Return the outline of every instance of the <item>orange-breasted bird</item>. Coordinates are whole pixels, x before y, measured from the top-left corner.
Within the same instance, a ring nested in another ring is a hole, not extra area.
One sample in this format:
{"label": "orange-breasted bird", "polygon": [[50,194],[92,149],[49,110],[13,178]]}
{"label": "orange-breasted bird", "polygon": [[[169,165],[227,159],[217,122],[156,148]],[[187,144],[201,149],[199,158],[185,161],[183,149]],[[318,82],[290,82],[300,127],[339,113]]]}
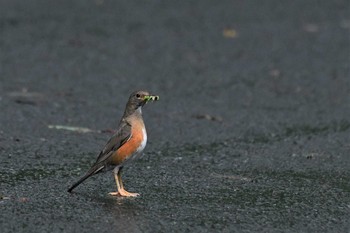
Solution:
{"label": "orange-breasted bird", "polygon": [[155,101],[159,100],[159,96],[151,95],[146,91],[136,91],[131,94],[125,108],[124,114],[114,135],[110,138],[105,146],[98,156],[96,161],[82,178],[72,185],[67,191],[70,192],[88,178],[98,173],[113,170],[118,192],[111,192],[110,195],[131,196],[138,196],[138,193],[131,193],[125,190],[123,184],[121,177],[121,172],[124,165],[139,156],[145,147],[147,140],[147,135],[142,115],[142,107],[149,101]]}

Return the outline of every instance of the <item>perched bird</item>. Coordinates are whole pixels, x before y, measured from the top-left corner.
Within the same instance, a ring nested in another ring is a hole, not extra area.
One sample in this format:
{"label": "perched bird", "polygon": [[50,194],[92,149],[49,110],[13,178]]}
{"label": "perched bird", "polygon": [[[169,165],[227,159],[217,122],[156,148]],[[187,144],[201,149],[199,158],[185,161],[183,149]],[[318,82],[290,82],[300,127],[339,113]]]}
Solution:
{"label": "perched bird", "polygon": [[124,165],[140,155],[146,145],[147,139],[147,135],[142,115],[142,107],[149,101],[155,101],[159,100],[159,96],[151,95],[146,91],[136,91],[131,94],[125,108],[124,114],[115,133],[109,140],[99,155],[96,161],[82,178],[72,185],[67,191],[70,192],[89,177],[102,172],[108,171],[113,169],[115,179],[117,187],[117,192],[108,193],[113,196],[117,195],[129,197],[130,196],[138,196],[138,193],[131,193],[125,190],[123,184],[121,177],[121,172]]}

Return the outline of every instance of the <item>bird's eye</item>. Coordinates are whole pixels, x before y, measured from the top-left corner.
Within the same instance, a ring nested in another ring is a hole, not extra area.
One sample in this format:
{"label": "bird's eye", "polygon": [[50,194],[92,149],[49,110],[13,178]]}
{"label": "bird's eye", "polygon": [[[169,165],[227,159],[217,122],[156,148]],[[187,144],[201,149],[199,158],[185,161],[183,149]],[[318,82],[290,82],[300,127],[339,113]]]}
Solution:
{"label": "bird's eye", "polygon": [[136,94],[136,97],[139,98],[142,96],[140,94]]}

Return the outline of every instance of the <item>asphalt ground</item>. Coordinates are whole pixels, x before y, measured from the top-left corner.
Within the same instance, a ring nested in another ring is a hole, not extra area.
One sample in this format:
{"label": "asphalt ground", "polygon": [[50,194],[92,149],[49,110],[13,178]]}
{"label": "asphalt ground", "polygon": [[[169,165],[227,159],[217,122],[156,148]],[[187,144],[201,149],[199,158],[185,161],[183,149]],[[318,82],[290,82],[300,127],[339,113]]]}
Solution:
{"label": "asphalt ground", "polygon": [[[350,2],[346,0],[244,1],[102,1],[39,1],[1,0],[0,5],[0,218],[1,232],[315,232],[350,232],[350,30]],[[124,170],[125,186],[130,191],[140,192],[142,196],[135,198],[114,198],[106,194],[116,189],[112,173],[105,173],[90,179],[76,189],[73,195],[65,190],[88,169],[118,123],[129,94],[137,89],[145,89],[160,96],[160,101],[146,105],[143,111],[148,134],[148,143],[143,157]]]}

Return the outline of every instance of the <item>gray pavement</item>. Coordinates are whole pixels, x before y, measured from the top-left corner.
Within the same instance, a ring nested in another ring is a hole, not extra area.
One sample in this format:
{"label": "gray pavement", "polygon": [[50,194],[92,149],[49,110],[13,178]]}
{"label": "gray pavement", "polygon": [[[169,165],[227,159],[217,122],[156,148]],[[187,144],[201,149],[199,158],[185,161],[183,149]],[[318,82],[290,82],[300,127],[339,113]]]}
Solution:
{"label": "gray pavement", "polygon": [[[350,6],[349,0],[241,1],[103,1],[39,1],[1,0],[0,8],[0,232],[350,232]],[[138,198],[115,198],[107,195],[115,186],[112,174],[108,173],[93,177],[77,188],[72,196],[65,190],[87,170],[119,121],[129,93],[138,89],[145,89],[161,96],[160,101],[146,106],[143,111],[148,133],[148,143],[143,157],[124,170],[125,184],[128,190],[142,193]],[[59,129],[59,125],[88,128],[90,133]]]}

